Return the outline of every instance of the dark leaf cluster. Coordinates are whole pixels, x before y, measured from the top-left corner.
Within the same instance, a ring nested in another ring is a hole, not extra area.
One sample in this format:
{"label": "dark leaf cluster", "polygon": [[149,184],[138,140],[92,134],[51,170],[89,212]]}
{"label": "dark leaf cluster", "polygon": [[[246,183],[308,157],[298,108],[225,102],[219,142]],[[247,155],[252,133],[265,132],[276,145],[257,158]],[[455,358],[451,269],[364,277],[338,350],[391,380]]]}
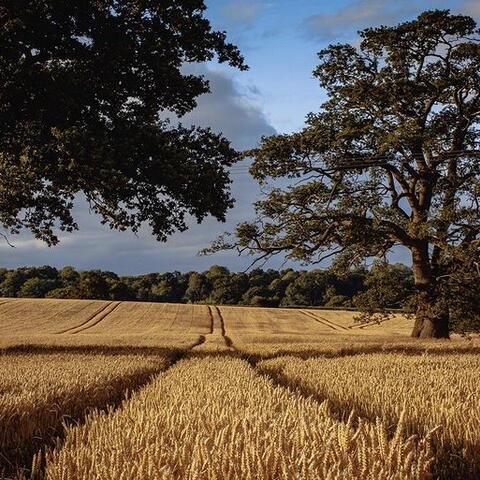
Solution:
{"label": "dark leaf cluster", "polygon": [[78,228],[72,214],[73,202],[81,192],[93,211],[101,216],[102,222],[116,229],[137,231],[143,223],[149,224],[157,240],[163,240],[174,231],[187,229],[185,218],[190,214],[200,223],[208,214],[224,221],[225,213],[233,204],[229,190],[230,178],[225,170],[239,158],[226,139],[208,129],[173,126],[163,119],[168,111],[180,117],[195,108],[197,96],[209,92],[208,80],[199,75],[186,74],[184,67],[187,63],[208,61],[216,58],[242,70],[247,68],[238,49],[227,41],[225,33],[213,30],[204,15],[205,7],[203,0],[72,0],[30,0],[23,2],[7,0],[0,5],[0,226],[15,234],[26,227],[38,238],[52,245],[58,242],[57,229],[71,231]]}

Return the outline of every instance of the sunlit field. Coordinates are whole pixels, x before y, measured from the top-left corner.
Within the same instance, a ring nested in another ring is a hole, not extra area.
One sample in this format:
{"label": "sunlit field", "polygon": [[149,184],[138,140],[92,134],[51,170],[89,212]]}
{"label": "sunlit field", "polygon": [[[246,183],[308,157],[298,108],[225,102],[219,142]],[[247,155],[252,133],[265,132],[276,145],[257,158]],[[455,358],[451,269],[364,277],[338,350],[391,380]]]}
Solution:
{"label": "sunlit field", "polygon": [[358,324],[354,312],[337,310],[264,308],[76,300],[0,299],[0,478],[65,480],[244,479],[368,479],[480,479],[480,399],[478,383],[480,341],[455,336],[452,340],[418,340],[409,338],[412,320],[397,314],[382,323]]}

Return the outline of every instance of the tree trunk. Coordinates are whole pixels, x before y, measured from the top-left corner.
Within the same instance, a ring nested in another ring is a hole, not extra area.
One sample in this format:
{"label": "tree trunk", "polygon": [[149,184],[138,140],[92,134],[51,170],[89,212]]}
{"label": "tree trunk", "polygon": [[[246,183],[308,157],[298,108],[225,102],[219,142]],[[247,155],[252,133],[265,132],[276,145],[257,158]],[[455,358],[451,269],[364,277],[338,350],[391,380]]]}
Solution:
{"label": "tree trunk", "polygon": [[420,292],[415,317],[415,322],[411,336],[418,338],[449,338],[449,320],[448,313],[438,311],[436,303],[433,299],[427,299]]}
{"label": "tree trunk", "polygon": [[411,336],[418,338],[449,338],[449,317],[448,313],[440,304],[437,300],[436,287],[435,280],[433,276],[429,258],[427,243],[423,243],[412,249],[412,259],[416,293],[416,310],[414,327]]}

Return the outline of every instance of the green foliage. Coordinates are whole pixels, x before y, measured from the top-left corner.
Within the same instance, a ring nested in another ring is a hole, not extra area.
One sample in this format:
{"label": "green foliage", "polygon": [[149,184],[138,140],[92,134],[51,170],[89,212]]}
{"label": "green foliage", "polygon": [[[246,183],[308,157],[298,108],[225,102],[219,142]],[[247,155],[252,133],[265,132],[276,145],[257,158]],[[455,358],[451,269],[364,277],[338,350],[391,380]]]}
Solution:
{"label": "green foliage", "polygon": [[260,147],[244,154],[253,157],[251,174],[262,184],[282,178],[285,188],[274,184],[269,193],[255,204],[258,220],[238,225],[234,236],[228,235],[217,240],[208,251],[231,249],[252,254],[259,259],[282,253],[288,258],[312,264],[333,257],[333,267],[338,272],[349,270],[368,257],[382,258],[397,245],[402,245],[411,251],[418,309],[413,336],[448,336],[448,311],[443,304],[444,289],[438,280],[449,274],[450,257],[462,262],[467,251],[478,250],[480,231],[480,161],[480,33],[474,20],[468,16],[452,15],[447,9],[423,12],[417,19],[391,27],[370,28],[360,32],[361,40],[358,46],[346,44],[331,45],[319,53],[320,63],[313,73],[329,98],[316,113],[308,114],[305,128],[297,133],[263,138]]}
{"label": "green foliage", "polygon": [[80,274],[71,266],[67,266],[65,267],[59,271],[59,274],[60,280],[63,286],[66,286],[73,285],[77,284],[80,279]]}
{"label": "green foliage", "polygon": [[67,287],[62,287],[54,289],[48,292],[45,296],[46,298],[57,299],[74,299],[79,297],[78,289],[74,286],[65,286]]}
{"label": "green foliage", "polygon": [[397,263],[392,265],[383,261],[375,263],[371,269],[369,274],[364,283],[365,290],[356,295],[353,299],[353,304],[360,310],[369,312],[374,312],[379,309],[398,309],[406,305],[414,293],[414,286],[413,277],[411,269],[402,264]]}
{"label": "green foliage", "polygon": [[189,276],[188,283],[188,287],[185,293],[184,297],[187,302],[194,303],[198,303],[205,302],[208,298],[211,287],[210,281],[206,275],[199,273],[195,272],[191,272]]}
{"label": "green foliage", "polygon": [[[212,289],[207,299],[208,303],[217,304],[239,304],[249,285],[248,276],[241,273],[230,273],[227,268],[215,266],[210,269],[205,275],[211,280]],[[218,272],[214,274],[213,272]]]}
{"label": "green foliage", "polygon": [[157,239],[165,240],[174,230],[186,230],[185,215],[190,215],[200,222],[208,215],[224,221],[225,213],[233,203],[229,190],[230,181],[226,168],[237,160],[237,154],[223,137],[203,128],[174,126],[159,118],[162,112],[169,111],[181,116],[195,108],[197,96],[209,91],[209,84],[202,76],[183,73],[182,66],[188,63],[209,61],[216,58],[242,70],[247,69],[237,48],[226,41],[225,33],[213,30],[204,15],[205,7],[203,0],[146,0],[84,1],[29,0],[22,2],[4,2],[0,9],[0,225],[14,234],[25,228],[50,245],[59,242],[53,228],[70,231],[78,228],[72,214],[73,200],[78,193],[83,193],[92,209],[112,228],[137,231],[143,223],[148,223]]}
{"label": "green foliage", "polygon": [[444,258],[443,261],[449,263],[444,267],[449,273],[440,279],[440,287],[445,303],[443,307],[449,311],[452,331],[462,334],[466,334],[474,332],[480,332],[480,289],[477,288],[480,278],[480,253],[474,245],[470,250],[466,252],[464,258],[460,261],[455,257],[450,259]]}
{"label": "green foliage", "polygon": [[35,277],[29,279],[24,282],[18,293],[18,297],[29,298],[43,298],[50,291],[54,289],[58,286],[58,282],[54,280]]}
{"label": "green foliage", "polygon": [[[143,275],[119,277],[115,273],[97,270],[82,272],[78,272],[72,267],[66,267],[60,270],[50,269],[54,273],[53,278],[40,278],[40,272],[46,273],[50,267],[26,268],[0,271],[0,278],[4,279],[0,284],[0,292],[4,291],[6,296],[18,296],[28,291],[34,292],[33,285],[49,285],[48,292],[37,291],[39,297],[44,295],[49,298],[77,298],[173,302],[236,304],[258,306],[278,306],[287,296],[286,291],[295,284],[295,289],[301,288],[302,294],[311,299],[310,304],[316,306],[323,305],[323,292],[333,295],[338,289],[345,290],[345,285],[356,284],[358,272],[354,271],[340,279],[330,272],[317,270],[312,272],[287,270],[281,271],[256,269],[246,273],[233,273],[224,267],[215,265],[205,272],[190,272],[183,274],[179,272],[153,273]],[[305,305],[301,298],[296,300],[291,296],[288,301],[289,305],[298,306]],[[355,294],[356,290],[352,290],[349,299]]]}
{"label": "green foliage", "polygon": [[285,297],[282,303],[285,305],[303,305],[307,306],[322,305],[325,303],[325,293],[328,287],[332,283],[328,273],[321,271],[315,270],[308,272],[303,272],[287,287]]}
{"label": "green foliage", "polygon": [[[263,306],[259,304],[263,302],[268,302],[268,299],[271,295],[270,291],[268,287],[260,286],[256,286],[254,283],[253,286],[250,286],[247,291],[243,294],[242,299],[242,304],[254,306],[252,305]],[[249,284],[252,285],[251,279]]]}
{"label": "green foliage", "polygon": [[119,280],[113,280],[109,286],[109,296],[111,300],[133,300],[134,296],[130,288],[123,282]]}
{"label": "green foliage", "polygon": [[286,290],[290,284],[292,282],[302,273],[291,270],[291,269],[283,272],[279,272],[279,276],[272,281],[269,286],[269,289],[272,293],[274,295],[281,298],[285,297],[286,293]]}
{"label": "green foliage", "polygon": [[228,268],[221,266],[216,265],[212,265],[209,269],[209,270],[205,272],[205,276],[211,281],[214,281],[218,279],[221,279],[230,275],[230,272]]}
{"label": "green foliage", "polygon": [[90,271],[88,272],[82,272],[78,286],[76,288],[76,297],[82,299],[104,299],[109,298],[109,283],[101,271]]}
{"label": "green foliage", "polygon": [[43,297],[49,291],[57,287],[60,283],[57,270],[49,266],[44,266],[40,267],[23,267],[14,271],[10,271],[3,269],[0,275],[0,296],[9,297],[21,296],[28,297]]}
{"label": "green foliage", "polygon": [[258,307],[278,307],[280,303],[280,298],[274,296],[274,297],[255,295],[250,298],[248,305]]}
{"label": "green foliage", "polygon": [[180,272],[175,272],[171,273],[167,273],[158,276],[158,282],[150,288],[151,296],[155,301],[168,302],[176,302],[178,299],[183,297],[186,286],[186,282]]}
{"label": "green foliage", "polygon": [[8,273],[8,269],[4,268],[0,268],[0,284],[4,281]]}
{"label": "green foliage", "polygon": [[159,274],[151,273],[153,274],[149,274],[136,277],[125,277],[124,279],[127,284],[135,293],[135,299],[139,301],[155,301],[155,297],[152,295],[151,291],[152,285],[158,282],[159,278]]}
{"label": "green foliage", "polygon": [[329,299],[325,304],[324,306],[327,307],[334,308],[347,307],[351,307],[351,300],[348,296],[344,295],[334,295],[329,298]]}
{"label": "green foliage", "polygon": [[22,284],[26,280],[20,271],[10,271],[5,275],[3,280],[0,286],[0,296],[5,297],[16,297],[18,292],[20,289]]}

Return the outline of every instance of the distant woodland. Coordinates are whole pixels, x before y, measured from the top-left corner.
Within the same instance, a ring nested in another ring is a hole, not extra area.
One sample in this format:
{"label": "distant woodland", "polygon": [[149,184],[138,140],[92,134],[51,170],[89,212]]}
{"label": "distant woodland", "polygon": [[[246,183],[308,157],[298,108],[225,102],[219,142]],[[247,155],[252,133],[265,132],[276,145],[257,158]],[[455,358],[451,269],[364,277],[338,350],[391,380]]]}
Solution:
{"label": "distant woodland", "polygon": [[246,273],[234,273],[225,267],[214,265],[208,271],[181,273],[177,271],[164,273],[152,273],[134,276],[119,276],[113,272],[97,270],[78,271],[69,265],[59,270],[49,266],[19,268],[15,270],[0,269],[0,297],[46,298],[69,298],[182,303],[202,303],[275,307],[282,306],[313,306],[353,308],[367,308],[371,305],[376,308],[397,309],[406,308],[413,293],[413,281],[411,269],[404,265],[378,263],[370,269],[360,268],[341,276],[326,270],[296,271],[292,269],[280,270],[253,269]]}

